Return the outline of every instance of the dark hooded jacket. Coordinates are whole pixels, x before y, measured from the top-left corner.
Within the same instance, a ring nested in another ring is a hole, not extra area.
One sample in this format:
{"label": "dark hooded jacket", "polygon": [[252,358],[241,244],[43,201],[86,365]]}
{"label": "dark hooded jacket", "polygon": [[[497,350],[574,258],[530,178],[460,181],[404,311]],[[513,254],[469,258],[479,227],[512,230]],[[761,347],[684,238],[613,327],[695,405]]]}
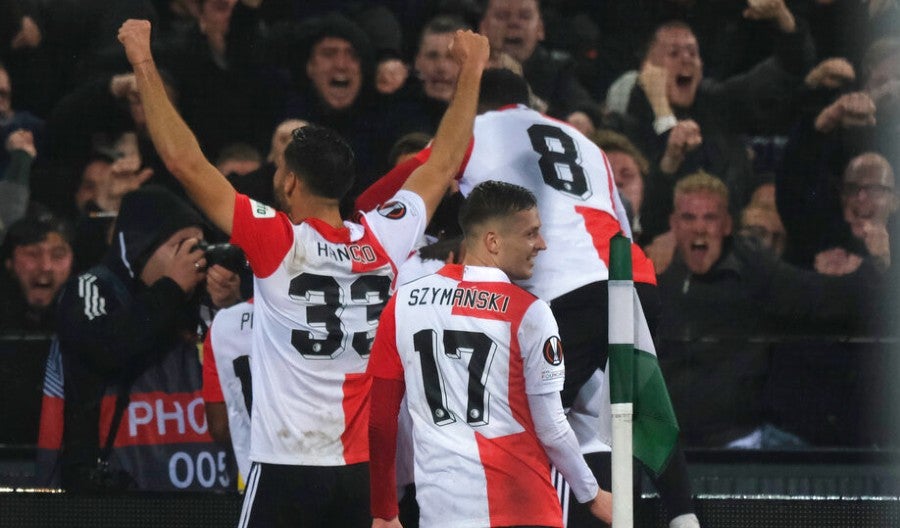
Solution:
{"label": "dark hooded jacket", "polygon": [[[198,306],[194,296],[186,296],[176,282],[166,276],[146,286],[139,275],[154,252],[176,232],[189,226],[204,226],[203,218],[186,203],[162,187],[148,186],[125,196],[115,225],[112,244],[102,263],[69,281],[60,296],[58,341],[63,375],[64,401],[64,425],[62,445],[62,485],[71,491],[96,490],[96,482],[89,476],[96,467],[119,393],[127,394],[130,404],[124,412],[109,462],[114,471],[128,475],[129,486],[152,490],[201,489],[226,486],[231,480],[224,472],[224,453],[217,451],[209,437],[199,393],[201,379],[196,340]],[[215,478],[201,482],[201,471],[192,467],[208,457]],[[43,418],[40,447],[52,447]]]}

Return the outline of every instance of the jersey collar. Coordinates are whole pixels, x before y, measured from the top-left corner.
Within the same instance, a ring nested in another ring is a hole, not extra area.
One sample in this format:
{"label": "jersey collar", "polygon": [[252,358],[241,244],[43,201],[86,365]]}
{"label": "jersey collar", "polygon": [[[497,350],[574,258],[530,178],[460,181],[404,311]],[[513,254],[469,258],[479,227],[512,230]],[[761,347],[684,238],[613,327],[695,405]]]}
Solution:
{"label": "jersey collar", "polygon": [[316,218],[308,218],[303,221],[308,224],[327,240],[333,243],[350,243],[351,241],[349,229],[345,226],[338,228],[332,226],[323,220]]}

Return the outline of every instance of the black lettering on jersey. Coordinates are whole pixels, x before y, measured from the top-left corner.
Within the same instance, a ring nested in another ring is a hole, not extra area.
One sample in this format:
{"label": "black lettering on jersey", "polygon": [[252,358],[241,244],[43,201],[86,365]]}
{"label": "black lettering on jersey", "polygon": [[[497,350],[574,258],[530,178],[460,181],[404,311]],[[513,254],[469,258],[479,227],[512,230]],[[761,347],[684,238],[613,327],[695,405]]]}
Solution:
{"label": "black lettering on jersey", "polygon": [[410,290],[409,294],[409,298],[408,305],[411,306],[418,304],[419,300],[419,289],[417,288],[415,289]]}
{"label": "black lettering on jersey", "polygon": [[240,322],[240,329],[244,331],[245,324],[249,324],[249,328],[253,329],[252,328],[253,324],[253,312],[247,311],[249,312],[242,312]]}
{"label": "black lettering on jersey", "polygon": [[561,364],[563,360],[563,348],[560,339],[556,336],[552,336],[544,343],[543,350],[543,355],[546,362],[553,366],[557,366]]}
{"label": "black lettering on jersey", "polygon": [[441,295],[440,304],[445,305],[450,304],[453,298],[455,290],[447,289],[441,289]]}
{"label": "black lettering on jersey", "polygon": [[349,246],[349,254],[353,261],[359,262],[365,264],[376,262],[376,255],[374,249],[369,245],[354,245]]}
{"label": "black lettering on jersey", "polygon": [[381,215],[389,219],[398,220],[402,218],[406,215],[406,208],[404,204],[400,202],[393,201],[383,204],[377,211]]}
{"label": "black lettering on jersey", "polygon": [[480,310],[486,310],[503,313],[507,311],[510,299],[509,296],[498,293],[472,288],[458,288],[452,291],[452,300],[449,291],[445,291],[441,299],[441,303],[445,304],[449,303],[457,307],[468,308]]}

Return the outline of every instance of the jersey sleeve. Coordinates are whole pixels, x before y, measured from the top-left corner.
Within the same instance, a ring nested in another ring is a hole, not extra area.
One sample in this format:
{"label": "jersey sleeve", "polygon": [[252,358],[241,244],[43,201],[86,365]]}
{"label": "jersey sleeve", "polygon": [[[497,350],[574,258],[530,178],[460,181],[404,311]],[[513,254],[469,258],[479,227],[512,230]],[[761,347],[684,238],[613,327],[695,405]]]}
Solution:
{"label": "jersey sleeve", "polygon": [[395,294],[388,302],[381,316],[375,338],[372,347],[367,369],[368,374],[377,378],[400,380],[404,378],[403,369],[396,345],[396,331]]}
{"label": "jersey sleeve", "polygon": [[268,206],[255,201],[243,194],[236,195],[231,242],[240,247],[246,255],[255,275],[259,277],[267,277],[275,271],[294,242],[294,229],[287,215]]}
{"label": "jersey sleeve", "polygon": [[202,394],[203,400],[207,403],[219,403],[224,402],[224,397],[221,387],[211,341],[211,336],[213,331],[211,327],[203,342],[202,357]]}
{"label": "jersey sleeve", "polygon": [[374,210],[363,214],[362,218],[367,229],[371,230],[393,263],[397,267],[407,259],[424,233],[427,219],[425,204],[421,197],[412,191],[400,190],[390,200]]}
{"label": "jersey sleeve", "polygon": [[426,161],[427,155],[423,157],[421,153],[396,166],[366,189],[355,201],[354,206],[356,210],[365,212],[373,210],[398,192],[412,173]]}
{"label": "jersey sleeve", "polygon": [[565,374],[562,342],[559,337],[558,327],[549,306],[541,300],[535,300],[524,314],[518,333],[518,338],[522,354],[525,379],[526,394],[541,394],[562,391]]}

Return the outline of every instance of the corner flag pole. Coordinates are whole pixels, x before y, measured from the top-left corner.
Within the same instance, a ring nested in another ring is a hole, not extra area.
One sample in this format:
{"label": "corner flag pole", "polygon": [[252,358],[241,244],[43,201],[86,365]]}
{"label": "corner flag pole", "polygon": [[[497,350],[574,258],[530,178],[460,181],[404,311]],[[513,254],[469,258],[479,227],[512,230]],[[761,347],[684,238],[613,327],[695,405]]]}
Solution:
{"label": "corner flag pole", "polygon": [[634,390],[634,335],[635,329],[631,250],[631,240],[617,233],[610,241],[610,263],[608,291],[609,358],[608,362],[612,419],[612,469],[613,527],[618,528],[632,528],[634,520],[632,459],[632,433]]}

